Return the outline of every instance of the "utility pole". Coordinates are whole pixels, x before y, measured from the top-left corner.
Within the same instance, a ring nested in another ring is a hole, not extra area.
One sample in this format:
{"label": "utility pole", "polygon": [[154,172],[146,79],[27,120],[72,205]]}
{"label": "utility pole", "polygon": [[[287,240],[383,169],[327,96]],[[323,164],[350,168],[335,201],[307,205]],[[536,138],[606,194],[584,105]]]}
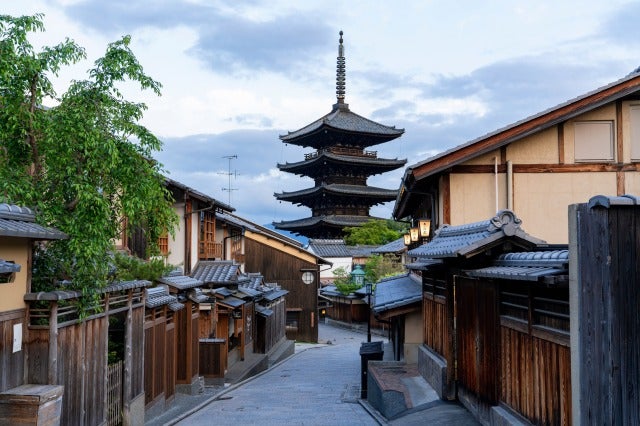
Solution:
{"label": "utility pole", "polygon": [[230,207],[231,203],[231,191],[235,191],[239,190],[236,188],[232,188],[231,183],[231,176],[234,176],[234,178],[237,178],[237,171],[231,172],[231,161],[232,159],[236,159],[239,157],[235,154],[233,155],[224,156],[221,158],[225,158],[228,159],[228,172],[226,173],[218,173],[221,174],[226,174],[228,177],[228,186],[224,188],[222,188],[222,191],[226,191],[229,193],[228,196],[228,204]]}

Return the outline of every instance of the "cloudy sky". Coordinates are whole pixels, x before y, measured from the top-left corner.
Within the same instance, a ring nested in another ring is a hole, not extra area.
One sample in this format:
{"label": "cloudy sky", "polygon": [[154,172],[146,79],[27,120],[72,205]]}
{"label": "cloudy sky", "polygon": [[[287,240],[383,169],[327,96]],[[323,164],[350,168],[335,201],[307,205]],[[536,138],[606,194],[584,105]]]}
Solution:
{"label": "cloudy sky", "polygon": [[[199,0],[0,0],[2,13],[17,16],[43,12],[46,31],[30,39],[35,46],[54,45],[68,37],[87,49],[88,60],[64,72],[57,82],[59,95],[65,91],[69,78],[82,79],[95,60],[103,55],[108,43],[131,34],[133,50],[149,75],[163,84],[162,97],[132,90],[127,99],[146,102],[149,108],[142,122],[164,141],[164,150],[157,155],[170,177],[235,207],[237,214],[260,224],[307,217],[310,210],[274,200],[273,193],[311,187],[312,181],[277,171],[277,163],[301,161],[306,150],[282,144],[278,136],[306,125],[330,111],[335,101],[335,73],[339,30],[343,30],[347,68],[347,101],[352,111],[379,122],[406,129],[402,138],[376,147],[379,157],[408,159],[409,166],[429,156],[536,113],[625,76],[640,65],[640,2],[617,0],[498,0],[334,1],[251,0],[235,1]],[[404,169],[370,179],[368,184],[397,189]],[[372,209],[374,215],[390,218],[392,203]]]}

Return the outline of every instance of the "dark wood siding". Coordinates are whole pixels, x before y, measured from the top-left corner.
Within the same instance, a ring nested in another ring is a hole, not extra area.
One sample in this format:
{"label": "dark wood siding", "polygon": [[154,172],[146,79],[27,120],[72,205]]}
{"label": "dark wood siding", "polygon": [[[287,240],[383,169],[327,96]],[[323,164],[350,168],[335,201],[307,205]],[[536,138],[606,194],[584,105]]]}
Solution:
{"label": "dark wood siding", "polygon": [[313,284],[307,285],[303,283],[301,277],[303,269],[312,270],[317,270],[317,265],[302,260],[294,256],[245,237],[245,271],[250,272],[261,272],[265,278],[266,282],[274,282],[290,292],[285,296],[287,308],[300,309],[299,321],[297,331],[293,337],[298,341],[317,342],[318,336],[317,290],[318,280],[317,274]]}
{"label": "dark wood siding", "polygon": [[640,424],[640,362],[638,354],[640,350],[640,310],[638,304],[640,297],[640,261],[640,208],[636,206],[589,207],[584,204],[577,206],[578,288],[579,347],[580,400],[581,404],[580,420],[582,424]]}
{"label": "dark wood siding", "polygon": [[19,386],[24,384],[24,358],[26,347],[23,340],[23,349],[15,353],[12,351],[13,341],[13,326],[16,324],[23,324],[23,329],[25,328],[26,318],[26,311],[23,309],[7,312],[0,313],[0,348],[4,348],[0,353],[0,392]]}

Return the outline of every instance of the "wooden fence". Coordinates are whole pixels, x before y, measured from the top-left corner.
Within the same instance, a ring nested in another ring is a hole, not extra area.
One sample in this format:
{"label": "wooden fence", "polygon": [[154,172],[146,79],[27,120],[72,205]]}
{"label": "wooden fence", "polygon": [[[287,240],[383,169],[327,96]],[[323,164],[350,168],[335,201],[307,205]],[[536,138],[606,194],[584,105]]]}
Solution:
{"label": "wooden fence", "polygon": [[123,378],[122,391],[123,404],[134,410],[138,407],[131,403],[143,395],[143,346],[144,287],[147,282],[130,282],[111,286],[103,291],[99,309],[80,322],[74,302],[81,294],[74,292],[31,293],[24,296],[29,305],[28,316],[28,344],[29,349],[27,382],[35,384],[55,384],[64,386],[64,396],[62,402],[61,425],[92,425],[105,423],[108,417],[107,372],[107,355],[109,348],[109,317],[121,315],[124,319],[125,328],[122,339],[125,369],[131,372]]}

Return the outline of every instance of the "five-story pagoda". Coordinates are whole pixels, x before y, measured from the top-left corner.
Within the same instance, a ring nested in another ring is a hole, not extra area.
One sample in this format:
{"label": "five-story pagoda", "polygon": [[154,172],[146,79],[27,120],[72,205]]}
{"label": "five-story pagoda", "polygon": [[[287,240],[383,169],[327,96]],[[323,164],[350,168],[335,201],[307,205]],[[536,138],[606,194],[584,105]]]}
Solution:
{"label": "five-story pagoda", "polygon": [[374,218],[368,214],[372,206],[395,200],[398,190],[367,186],[367,177],[398,169],[405,165],[407,160],[378,158],[376,151],[365,149],[398,138],[405,130],[380,124],[351,112],[345,101],[346,73],[343,40],[341,30],[339,42],[336,89],[337,103],[333,105],[331,112],[299,130],[280,136],[284,143],[313,148],[314,152],[306,154],[304,161],[277,165],[280,170],[314,179],[315,187],[297,191],[274,194],[277,199],[309,207],[312,212],[312,217],[274,223],[275,228],[314,238],[324,239],[343,238],[343,227],[358,226]]}

